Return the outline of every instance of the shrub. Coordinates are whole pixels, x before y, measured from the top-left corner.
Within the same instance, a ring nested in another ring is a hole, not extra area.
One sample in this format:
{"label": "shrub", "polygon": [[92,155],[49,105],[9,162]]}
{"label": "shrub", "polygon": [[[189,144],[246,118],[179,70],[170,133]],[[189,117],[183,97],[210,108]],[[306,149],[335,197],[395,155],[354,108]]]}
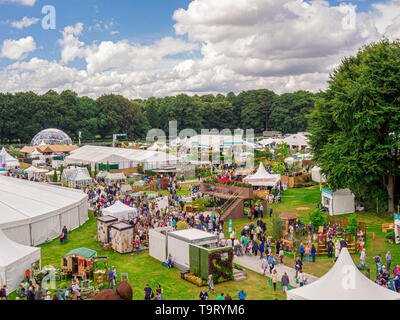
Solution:
{"label": "shrub", "polygon": [[317,230],[319,226],[322,226],[327,223],[327,219],[326,214],[319,209],[316,209],[309,213],[309,218],[315,230]]}
{"label": "shrub", "polygon": [[278,214],[276,212],[273,216],[272,225],[272,237],[274,241],[281,239],[283,235],[282,224],[282,222]]}

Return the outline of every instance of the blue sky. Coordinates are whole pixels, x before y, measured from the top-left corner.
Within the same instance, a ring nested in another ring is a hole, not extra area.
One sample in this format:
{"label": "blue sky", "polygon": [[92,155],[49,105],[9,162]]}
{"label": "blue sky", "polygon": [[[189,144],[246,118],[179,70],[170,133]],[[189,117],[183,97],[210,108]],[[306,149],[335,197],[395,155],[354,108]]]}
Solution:
{"label": "blue sky", "polygon": [[[15,0],[0,0],[0,81],[8,92],[31,90],[41,92],[50,89],[60,91],[69,88],[94,97],[109,89],[133,97],[160,96],[179,93],[222,93],[267,87],[280,92],[299,90],[317,91],[324,88],[328,76],[343,56],[355,54],[362,45],[378,40],[383,36],[396,38],[400,36],[400,0],[239,0]],[[44,30],[41,25],[42,9],[46,5],[53,5],[56,10],[56,30]],[[356,5],[357,25],[350,31],[343,27],[342,20],[345,15],[339,8],[352,8],[348,4]],[[36,22],[19,29],[12,24],[25,18]],[[62,33],[67,26],[68,34]],[[93,84],[102,83],[94,89]],[[55,72],[58,78],[52,81]]]}

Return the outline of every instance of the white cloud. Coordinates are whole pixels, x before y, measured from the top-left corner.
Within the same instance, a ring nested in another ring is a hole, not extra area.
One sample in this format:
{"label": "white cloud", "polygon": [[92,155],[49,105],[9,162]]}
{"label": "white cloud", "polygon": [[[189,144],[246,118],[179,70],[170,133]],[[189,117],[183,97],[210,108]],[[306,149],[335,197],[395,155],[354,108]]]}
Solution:
{"label": "white cloud", "polygon": [[22,5],[27,6],[34,6],[34,5],[36,2],[36,0],[0,0],[0,4],[5,3],[13,3]]}
{"label": "white cloud", "polygon": [[83,23],[79,22],[73,26],[66,26],[62,32],[63,38],[58,40],[58,43],[61,45],[62,49],[61,55],[62,59],[61,60],[64,64],[74,60],[75,58],[80,57],[80,58],[84,56],[85,51],[83,47],[84,43],[80,41],[77,37],[82,34],[83,28]]}
{"label": "white cloud", "polygon": [[20,30],[21,30],[26,27],[28,27],[34,24],[35,24],[41,20],[35,17],[29,18],[25,16],[19,21],[12,21],[11,24],[14,27]]}
{"label": "white cloud", "polygon": [[27,53],[32,52],[36,50],[36,45],[34,40],[32,36],[28,36],[28,37],[17,40],[9,39],[4,40],[1,48],[0,57],[4,57],[13,60],[20,60],[25,58]]}
{"label": "white cloud", "polygon": [[[85,43],[80,40],[84,29],[82,23],[66,27],[62,32],[60,62],[34,58],[26,62],[18,61],[0,71],[1,90],[12,92],[31,89],[42,94],[50,89],[61,91],[69,88],[79,94],[95,97],[107,93],[119,93],[129,98],[172,95],[182,93],[194,94],[238,92],[251,89],[268,88],[279,93],[300,90],[318,91],[326,88],[329,75],[345,56],[354,55],[363,44],[378,40],[384,35],[394,37],[400,34],[399,8],[400,0],[394,0],[374,5],[370,12],[356,13],[355,4],[343,3],[334,7],[324,0],[305,1],[299,0],[193,0],[187,9],[179,9],[174,13],[176,37],[166,37],[149,44],[132,43],[128,40]],[[97,20],[98,26],[87,27],[87,30],[107,31],[110,35],[114,34],[112,21],[107,24]],[[67,65],[78,57],[87,62],[82,71]],[[356,17],[353,24],[347,24],[352,15]]]}

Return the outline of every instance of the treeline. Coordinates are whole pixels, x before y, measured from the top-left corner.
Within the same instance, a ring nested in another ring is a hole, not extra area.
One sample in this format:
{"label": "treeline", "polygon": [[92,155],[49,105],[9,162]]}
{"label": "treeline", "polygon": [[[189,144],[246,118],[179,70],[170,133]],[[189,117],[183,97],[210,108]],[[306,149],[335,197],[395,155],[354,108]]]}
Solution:
{"label": "treeline", "polygon": [[158,128],[164,130],[168,135],[169,121],[176,120],[178,124],[178,130],[189,128],[193,129],[200,133],[200,129],[253,129],[259,134],[265,130],[267,114],[269,119],[268,124],[269,130],[277,130],[286,133],[294,133],[307,130],[307,115],[314,109],[314,100],[318,94],[302,91],[277,95],[272,91],[264,89],[243,92],[237,95],[230,93],[225,96],[221,94],[216,95],[190,96],[183,94],[174,97],[156,98],[151,98],[144,100],[130,100],[118,95],[104,95],[96,99],[85,97],[78,97],[76,93],[68,90],[59,94],[52,90],[40,96],[32,92],[9,94],[0,94],[0,137],[1,143],[29,143],[34,135],[43,129],[53,127],[65,131],[72,139],[77,140],[79,131],[82,131],[82,140],[105,139],[110,137],[115,133],[127,133],[129,139],[144,138],[148,130],[152,128]]}

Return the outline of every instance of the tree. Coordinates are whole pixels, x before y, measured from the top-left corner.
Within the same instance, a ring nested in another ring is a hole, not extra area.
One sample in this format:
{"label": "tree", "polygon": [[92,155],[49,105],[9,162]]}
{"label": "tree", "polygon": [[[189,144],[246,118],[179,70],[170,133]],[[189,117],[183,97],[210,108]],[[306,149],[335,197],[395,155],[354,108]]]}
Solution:
{"label": "tree", "polygon": [[90,164],[88,164],[87,169],[89,173],[89,174],[92,178],[92,169]]}
{"label": "tree", "polygon": [[282,222],[280,218],[278,213],[274,213],[273,215],[272,222],[272,237],[274,241],[280,240],[283,236],[282,226]]}
{"label": "tree", "polygon": [[319,208],[315,209],[309,213],[309,218],[314,228],[314,230],[318,230],[318,226],[322,226],[327,223],[327,219],[326,214],[319,209],[317,209]]}
{"label": "tree", "polygon": [[56,169],[54,169],[54,173],[52,178],[52,182],[56,183],[57,181],[58,183],[58,178]]}
{"label": "tree", "polygon": [[286,143],[277,144],[274,150],[274,155],[275,159],[279,160],[283,162],[286,158],[290,157],[291,153],[290,152],[289,147]]}
{"label": "tree", "polygon": [[366,46],[354,57],[346,58],[330,77],[328,90],[317,100],[315,109],[311,114],[309,119],[311,136],[310,143],[315,159],[322,169],[322,173],[328,177],[328,182],[333,189],[350,188],[358,198],[371,206],[379,199],[380,203],[387,202],[387,211],[394,212],[394,207],[396,190],[396,179],[399,175],[400,99],[400,41],[392,42],[387,40]]}
{"label": "tree", "polygon": [[98,166],[96,162],[94,170],[94,177],[96,178],[98,173],[97,170]]}
{"label": "tree", "polygon": [[110,166],[109,162],[107,162],[106,169],[107,172],[110,172]]}

